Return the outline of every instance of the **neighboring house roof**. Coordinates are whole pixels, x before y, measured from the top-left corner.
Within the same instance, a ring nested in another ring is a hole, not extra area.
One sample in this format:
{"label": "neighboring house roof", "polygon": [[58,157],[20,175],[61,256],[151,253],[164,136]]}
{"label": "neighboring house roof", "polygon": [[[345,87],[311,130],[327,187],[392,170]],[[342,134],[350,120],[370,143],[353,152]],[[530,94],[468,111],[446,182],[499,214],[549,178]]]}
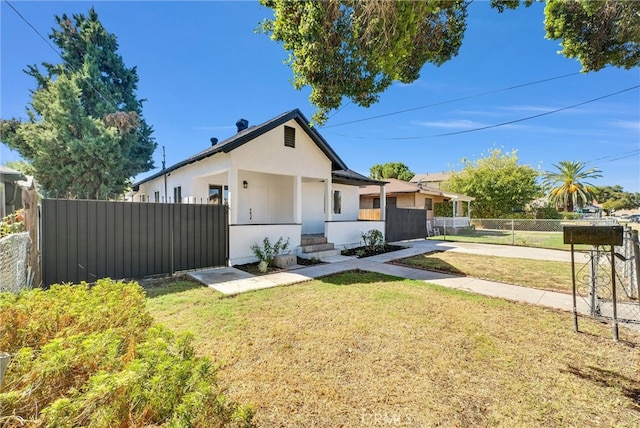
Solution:
{"label": "neighboring house roof", "polygon": [[450,177],[451,173],[445,172],[440,173],[430,173],[416,174],[409,182],[416,183],[421,182],[425,183],[434,182],[439,182],[446,181]]}
{"label": "neighboring house roof", "polygon": [[[385,179],[388,183],[385,187],[387,195],[406,193],[419,193],[427,195],[441,196],[447,199],[456,199],[462,201],[475,201],[475,198],[469,196],[447,191],[440,189],[431,188],[426,186],[420,186],[416,183],[408,182],[396,179]],[[360,188],[360,196],[378,196],[380,193],[380,189],[375,186],[366,186]]]}
{"label": "neighboring house roof", "polygon": [[291,120],[295,120],[309,136],[318,147],[327,157],[331,161],[332,167],[332,171],[337,172],[340,178],[347,181],[347,175],[350,175],[350,180],[369,180],[364,184],[380,183],[374,180],[371,180],[354,172],[349,170],[344,162],[329,145],[325,139],[317,132],[315,128],[311,127],[308,120],[299,109],[295,109],[275,117],[259,125],[249,127],[237,133],[231,137],[188,158],[154,174],[141,180],[133,185],[135,187],[171,172],[182,167],[222,152],[227,153],[279,126]]}
{"label": "neighboring house roof", "polygon": [[367,185],[377,188],[379,194],[379,186],[384,185],[388,182],[386,181],[374,180],[360,174],[351,170],[347,169],[345,170],[336,170],[332,171],[332,182],[339,184],[356,185],[360,186]]}
{"label": "neighboring house roof", "polygon": [[0,177],[2,181],[11,182],[21,180],[26,180],[26,176],[19,171],[0,165]]}

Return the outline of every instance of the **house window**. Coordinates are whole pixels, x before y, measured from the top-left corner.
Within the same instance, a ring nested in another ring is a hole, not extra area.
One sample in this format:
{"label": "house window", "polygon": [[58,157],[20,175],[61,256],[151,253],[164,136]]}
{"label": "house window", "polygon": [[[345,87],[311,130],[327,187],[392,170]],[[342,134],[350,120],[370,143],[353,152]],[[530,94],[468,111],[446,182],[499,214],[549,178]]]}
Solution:
{"label": "house window", "polygon": [[228,186],[224,185],[225,186],[217,185],[209,185],[208,203],[217,205],[220,204],[228,205],[229,193]]}
{"label": "house window", "polygon": [[[395,197],[387,197],[386,200],[386,204],[387,206],[396,207],[397,203],[397,198]],[[373,208],[375,209],[379,209],[380,207],[380,199],[381,198],[377,197],[373,199]]]}
{"label": "house window", "polygon": [[337,190],[333,190],[333,213],[336,214],[341,214],[341,199],[342,199],[341,195],[341,191]]}
{"label": "house window", "polygon": [[140,197],[140,202],[146,202],[146,194],[141,194]]}
{"label": "house window", "polygon": [[154,194],[154,202],[158,203],[159,201],[160,203],[160,193],[159,191],[155,191]]}
{"label": "house window", "polygon": [[180,203],[182,202],[181,187],[182,186],[176,186],[178,187],[174,187],[173,192],[174,199],[174,203]]}
{"label": "house window", "polygon": [[425,198],[424,208],[427,210],[432,210],[433,208],[433,202],[431,198]]}
{"label": "house window", "polygon": [[284,126],[284,145],[287,147],[295,148],[295,128],[287,126]]}

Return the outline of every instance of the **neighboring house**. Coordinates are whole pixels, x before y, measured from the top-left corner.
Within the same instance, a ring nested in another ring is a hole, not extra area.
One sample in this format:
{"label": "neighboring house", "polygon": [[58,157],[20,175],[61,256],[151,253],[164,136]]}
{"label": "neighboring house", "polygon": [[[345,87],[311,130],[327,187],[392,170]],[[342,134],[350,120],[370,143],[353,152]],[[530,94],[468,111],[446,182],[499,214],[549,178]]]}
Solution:
{"label": "neighboring house", "polygon": [[595,201],[591,204],[584,205],[582,208],[577,208],[573,211],[583,214],[584,217],[600,218],[603,212],[602,207]]}
{"label": "neighboring house", "polygon": [[443,173],[431,173],[417,174],[409,181],[412,183],[420,184],[427,187],[438,189],[442,189],[442,182],[446,181],[451,175],[451,173],[441,172]]}
{"label": "neighboring house", "polygon": [[[386,206],[401,208],[415,208],[427,210],[428,229],[435,227],[459,228],[469,226],[471,207],[471,202],[475,200],[473,197],[446,191],[411,182],[407,182],[396,179],[384,179],[389,183],[385,186],[386,200]],[[361,218],[377,218],[376,211],[381,211],[381,200],[376,187],[372,186],[365,186],[360,189],[360,200]],[[452,217],[434,217],[434,204],[446,201],[453,201]],[[467,216],[463,216],[463,203],[467,203]],[[367,211],[375,210],[373,217]]]}
{"label": "neighboring house", "polygon": [[[375,185],[383,195],[385,182],[370,179],[348,169],[346,165],[300,111],[296,109],[278,116],[260,125],[248,127],[248,122],[242,119],[237,122],[238,133],[219,143],[212,138],[212,146],[133,185],[132,201],[149,202],[220,203],[229,205],[229,261],[231,265],[256,261],[250,248],[253,243],[261,243],[265,236],[275,243],[279,237],[290,238],[291,247],[301,246],[296,249],[304,257],[323,257],[340,251],[326,252],[335,246],[340,248],[360,246],[361,233],[376,228],[384,233],[384,221],[359,221],[359,185]],[[313,240],[303,239],[303,235],[316,235]]]}
{"label": "neighboring house", "polygon": [[0,218],[4,217],[12,213],[16,210],[22,208],[21,190],[18,182],[22,180],[26,180],[26,177],[20,172],[4,166],[0,166]]}

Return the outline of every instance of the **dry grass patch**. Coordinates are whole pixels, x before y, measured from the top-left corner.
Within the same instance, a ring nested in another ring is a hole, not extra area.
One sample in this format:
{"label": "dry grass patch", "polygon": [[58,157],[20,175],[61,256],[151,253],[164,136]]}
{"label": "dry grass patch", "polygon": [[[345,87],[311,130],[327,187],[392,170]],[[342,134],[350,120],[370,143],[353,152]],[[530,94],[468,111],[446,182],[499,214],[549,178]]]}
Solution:
{"label": "dry grass patch", "polygon": [[373,273],[351,272],[289,287],[273,288],[226,299],[205,287],[185,289],[148,299],[148,307],[157,319],[178,330],[194,331],[197,350],[222,365],[218,376],[230,399],[254,404],[258,426],[275,427],[452,426],[637,426],[640,421],[639,353],[629,342],[640,343],[640,336],[621,329],[621,343],[612,343],[609,327],[583,318],[580,323],[583,334],[573,333],[571,315]]}
{"label": "dry grass patch", "polygon": [[542,289],[566,292],[572,292],[571,263],[565,262],[535,260],[488,256],[444,251],[424,254],[395,261],[395,263],[411,267],[424,269],[506,283]]}

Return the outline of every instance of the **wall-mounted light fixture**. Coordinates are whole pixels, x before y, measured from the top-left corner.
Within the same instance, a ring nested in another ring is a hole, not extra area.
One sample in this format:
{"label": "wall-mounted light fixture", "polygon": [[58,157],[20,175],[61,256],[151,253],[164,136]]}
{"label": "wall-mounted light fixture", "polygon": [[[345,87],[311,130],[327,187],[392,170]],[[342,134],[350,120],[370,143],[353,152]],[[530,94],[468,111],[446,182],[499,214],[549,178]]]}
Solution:
{"label": "wall-mounted light fixture", "polygon": [[243,188],[246,189],[248,188],[248,183],[245,179],[243,182]]}

